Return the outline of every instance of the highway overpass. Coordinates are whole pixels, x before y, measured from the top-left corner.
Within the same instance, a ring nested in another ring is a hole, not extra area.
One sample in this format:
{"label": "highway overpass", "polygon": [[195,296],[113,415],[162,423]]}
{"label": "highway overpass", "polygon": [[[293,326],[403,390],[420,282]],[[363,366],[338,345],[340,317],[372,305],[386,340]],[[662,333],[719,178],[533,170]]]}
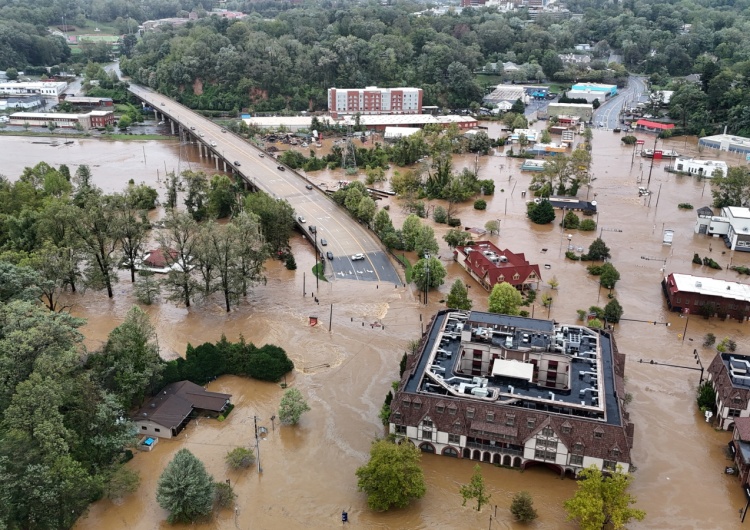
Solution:
{"label": "highway overpass", "polygon": [[[397,271],[375,235],[357,222],[343,209],[336,204],[323,192],[316,187],[308,189],[309,183],[304,177],[287,168],[283,171],[278,169],[280,162],[256,147],[188,108],[167,97],[142,86],[131,84],[128,90],[145,104],[153,108],[157,118],[169,123],[173,133],[178,134],[184,140],[197,142],[201,155],[214,160],[215,167],[233,171],[235,175],[243,179],[247,186],[260,190],[276,198],[287,200],[295,210],[295,220],[318,253],[324,256],[330,251],[333,255],[333,260],[326,259],[326,274],[329,278],[387,282],[399,284],[401,280]],[[350,258],[357,254],[363,254],[366,259],[354,261]],[[310,233],[310,225],[317,228],[317,234]],[[323,246],[320,240],[327,240],[327,245]],[[299,217],[305,219],[304,223],[298,221]]]}

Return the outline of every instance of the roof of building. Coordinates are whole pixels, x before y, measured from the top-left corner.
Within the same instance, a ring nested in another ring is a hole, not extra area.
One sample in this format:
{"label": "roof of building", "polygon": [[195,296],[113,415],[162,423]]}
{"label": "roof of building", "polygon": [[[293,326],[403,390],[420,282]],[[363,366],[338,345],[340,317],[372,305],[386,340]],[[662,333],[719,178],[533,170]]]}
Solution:
{"label": "roof of building", "polygon": [[686,158],[681,157],[676,160],[676,163],[692,164],[698,166],[710,167],[713,166],[724,168],[728,167],[725,161],[717,160],[703,160],[691,158]]}
{"label": "roof of building", "polygon": [[618,87],[614,85],[595,83],[575,83],[571,88],[571,90],[578,91],[588,91],[586,90],[595,91],[610,91]]}
{"label": "roof of building", "polygon": [[[448,115],[444,115],[434,116],[430,114],[395,114],[387,115],[361,115],[359,118],[361,126],[380,126],[417,125],[422,126],[430,124],[436,124],[445,125],[453,123],[477,123],[476,119],[470,116]],[[346,116],[343,120],[343,124],[347,125],[355,123],[355,116]]]}
{"label": "roof of building", "polygon": [[593,111],[593,105],[589,103],[549,103],[548,107],[558,108],[556,107],[568,107],[592,109]]}
{"label": "roof of building", "polygon": [[699,208],[696,212],[698,216],[705,217],[711,217],[715,214],[714,213],[712,208],[708,206],[704,206],[704,207]]}
{"label": "roof of building", "polygon": [[637,127],[638,126],[649,128],[662,130],[673,129],[676,125],[669,123],[661,123],[649,120],[643,119],[639,119],[636,123]]}
{"label": "roof of building", "polygon": [[79,103],[83,104],[94,103],[109,102],[113,101],[112,98],[98,97],[73,96],[72,96],[67,96],[64,101],[74,104]]}
{"label": "roof of building", "polygon": [[722,213],[725,211],[730,214],[731,217],[735,219],[750,219],[750,208],[746,207],[728,206],[722,209]]}
{"label": "roof of building", "polygon": [[[172,263],[168,263],[163,249],[162,248],[158,248],[153,250],[148,251],[144,256],[143,260],[143,264],[149,267],[159,268],[163,268],[167,267]],[[170,254],[174,259],[177,255],[177,251],[170,248]]]}
{"label": "roof of building", "polygon": [[727,143],[731,145],[734,145],[746,147],[750,147],[750,138],[727,134],[717,134],[719,135],[708,136],[700,138],[700,142],[706,141],[710,142],[723,143]]}
{"label": "roof of building", "polygon": [[380,92],[384,94],[391,91],[408,91],[412,92],[417,91],[421,91],[422,89],[414,87],[399,87],[385,88],[374,86],[369,86],[362,88],[340,88],[332,87],[327,90],[333,90],[345,92],[355,91],[360,92]]}
{"label": "roof of building", "polygon": [[465,265],[477,276],[481,278],[486,278],[491,285],[498,283],[507,282],[515,286],[541,280],[539,265],[529,263],[523,253],[516,254],[507,249],[501,250],[489,241],[478,241],[473,245],[464,245],[456,247],[455,251],[466,255]]}
{"label": "roof of building", "polygon": [[734,419],[735,427],[735,431],[738,435],[740,440],[746,442],[750,442],[750,417],[737,417]]}
{"label": "roof of building", "polygon": [[[570,450],[577,442],[583,444],[588,455],[602,457],[615,448],[623,452],[621,461],[628,462],[632,430],[620,408],[619,400],[624,396],[624,355],[618,352],[611,337],[581,326],[557,325],[551,321],[473,311],[469,313],[445,310],[436,315],[423,339],[419,353],[411,357],[392,405],[391,421],[398,424],[416,425],[428,415],[439,431],[453,433],[474,429],[508,436],[503,440],[521,445],[545,426],[550,426]],[[506,361],[518,361],[533,366],[532,381],[528,381],[528,370],[506,370],[501,375],[488,373],[475,378],[462,371],[460,363],[475,356],[477,351],[488,351],[488,356]],[[559,375],[564,374],[565,384],[550,384],[537,375],[537,369],[548,371],[551,359],[561,364]]]}
{"label": "roof of building", "polygon": [[667,284],[672,292],[686,292],[698,294],[742,301],[750,301],[750,286],[742,283],[724,280],[716,278],[695,276],[687,274],[672,273],[668,275]]}
{"label": "roof of building", "polygon": [[75,120],[79,119],[80,115],[72,113],[47,113],[25,112],[17,112],[10,115],[10,118],[15,118],[19,119],[24,118],[29,118],[56,119],[66,119]]}
{"label": "roof of building", "polygon": [[417,133],[423,130],[419,128],[403,127],[385,127],[384,138],[388,139],[392,139],[410,136]]}
{"label": "roof of building", "polygon": [[[523,99],[526,94],[524,87],[519,85],[501,85],[496,86],[494,90],[483,98],[484,101],[505,101],[514,102],[519,99]],[[505,71],[508,71],[507,67]]]}
{"label": "roof of building", "polygon": [[67,87],[67,83],[59,81],[49,81],[27,82],[13,82],[9,81],[0,83],[0,89],[22,88],[33,89],[54,87],[59,90],[63,90]]}
{"label": "roof of building", "polygon": [[217,412],[223,410],[232,395],[207,391],[202,387],[189,381],[180,381],[167,386],[156,396],[137,412],[133,419],[137,421],[147,419],[169,428],[177,427],[194,409],[199,409]]}

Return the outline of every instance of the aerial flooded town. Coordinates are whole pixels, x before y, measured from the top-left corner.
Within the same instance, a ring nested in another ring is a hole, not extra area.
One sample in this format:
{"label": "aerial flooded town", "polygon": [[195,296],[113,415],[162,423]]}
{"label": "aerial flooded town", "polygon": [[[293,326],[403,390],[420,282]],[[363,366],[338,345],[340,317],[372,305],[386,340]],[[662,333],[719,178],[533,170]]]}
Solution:
{"label": "aerial flooded town", "polygon": [[0,26],[10,38],[0,60],[0,525],[10,529],[297,528],[675,528],[742,528],[750,503],[750,147],[747,10],[739,5],[571,2],[312,2],[45,0],[26,6],[0,0]]}

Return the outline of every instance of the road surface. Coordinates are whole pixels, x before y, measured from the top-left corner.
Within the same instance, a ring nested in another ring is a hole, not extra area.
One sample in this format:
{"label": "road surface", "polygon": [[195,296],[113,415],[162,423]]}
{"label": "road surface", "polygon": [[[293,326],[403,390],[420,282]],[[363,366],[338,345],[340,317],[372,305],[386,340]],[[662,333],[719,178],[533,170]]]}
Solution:
{"label": "road surface", "polygon": [[618,95],[610,99],[603,104],[594,112],[593,123],[595,127],[609,130],[622,126],[619,122],[620,111],[626,105],[631,106],[641,101],[648,100],[648,96],[644,78],[633,76],[629,76],[628,86],[618,93]]}
{"label": "road surface", "polygon": [[[167,97],[142,86],[131,84],[128,90],[150,106],[181,124],[220,157],[247,181],[275,198],[287,200],[295,210],[295,219],[306,237],[315,245],[323,257],[328,250],[334,254],[334,260],[323,259],[326,263],[326,276],[330,278],[388,282],[400,285],[401,280],[389,257],[384,251],[374,234],[354,220],[351,216],[317,188],[307,189],[309,182],[291,169],[280,170],[278,161],[229,131],[222,132],[222,127]],[[364,260],[352,260],[351,256],[360,253],[366,255]],[[310,232],[310,225],[317,226],[317,235]],[[327,246],[322,246],[321,239],[327,240]],[[304,218],[304,223],[297,221],[298,217]]]}

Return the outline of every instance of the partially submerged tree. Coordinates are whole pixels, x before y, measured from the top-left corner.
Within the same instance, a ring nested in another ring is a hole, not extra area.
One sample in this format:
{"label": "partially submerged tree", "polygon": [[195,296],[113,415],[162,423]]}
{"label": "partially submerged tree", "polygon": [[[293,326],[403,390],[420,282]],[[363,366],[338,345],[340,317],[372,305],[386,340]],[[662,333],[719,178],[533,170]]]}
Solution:
{"label": "partially submerged tree", "polygon": [[215,486],[212,478],[206,470],[202,462],[198,459],[187,449],[181,449],[167,466],[158,480],[156,499],[161,507],[169,511],[168,522],[173,523],[190,523],[206,517],[211,513],[214,501]]}
{"label": "partially submerged tree", "polygon": [[577,490],[574,496],[563,503],[569,519],[577,521],[583,530],[600,530],[608,525],[617,530],[623,529],[628,522],[633,519],[639,521],[645,518],[646,512],[630,507],[637,502],[634,497],[627,492],[632,478],[629,474],[623,473],[621,466],[613,473],[606,477],[595,465],[581,471],[578,476]]}
{"label": "partially submerged tree", "polygon": [[530,494],[524,490],[515,494],[512,500],[510,511],[518,522],[529,522],[535,520],[538,516],[536,509],[533,506],[533,500]]}
{"label": "partially submerged tree", "polygon": [[447,307],[453,309],[466,310],[470,310],[472,306],[472,302],[468,295],[468,289],[462,280],[457,279],[452,286],[446,302]]}
{"label": "partially submerged tree", "polygon": [[286,390],[281,400],[278,413],[281,424],[293,425],[298,423],[303,413],[310,410],[309,406],[298,389],[292,388]]}
{"label": "partially submerged tree", "polygon": [[520,307],[523,302],[523,298],[518,290],[510,284],[506,282],[502,282],[494,285],[489,298],[489,302],[488,311],[494,313],[512,315],[518,315],[520,312]]}
{"label": "partially submerged tree", "polygon": [[358,489],[367,493],[368,505],[374,511],[385,511],[391,508],[402,508],[407,506],[412,500],[422,498],[426,492],[426,488],[423,471],[420,465],[421,453],[413,444],[408,443],[396,444],[386,440],[378,440],[373,442],[370,451],[370,459],[368,463],[357,469],[356,474],[358,478]]}
{"label": "partially submerged tree", "polygon": [[468,500],[476,500],[477,504],[476,511],[481,511],[482,505],[487,504],[491,496],[488,492],[481,471],[481,467],[478,463],[474,468],[474,472],[468,484],[461,485],[459,489],[461,495],[463,499],[462,505],[465,506]]}

